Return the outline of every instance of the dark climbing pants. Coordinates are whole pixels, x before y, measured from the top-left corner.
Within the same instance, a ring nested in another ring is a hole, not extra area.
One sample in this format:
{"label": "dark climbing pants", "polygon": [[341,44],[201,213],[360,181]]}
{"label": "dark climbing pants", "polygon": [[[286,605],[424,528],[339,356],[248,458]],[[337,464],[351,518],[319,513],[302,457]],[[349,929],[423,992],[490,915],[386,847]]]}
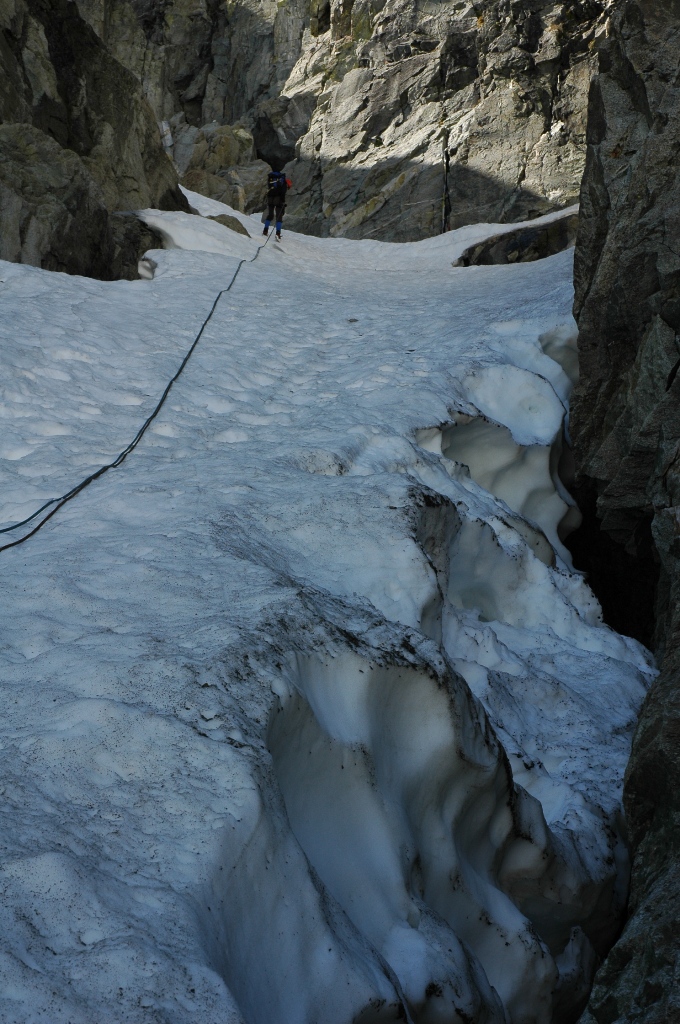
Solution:
{"label": "dark climbing pants", "polygon": [[[277,224],[281,223],[283,219],[285,208],[285,201],[281,199],[270,200],[268,202],[268,211],[266,220],[269,222],[275,220]],[[274,217],[274,213],[277,215]]]}

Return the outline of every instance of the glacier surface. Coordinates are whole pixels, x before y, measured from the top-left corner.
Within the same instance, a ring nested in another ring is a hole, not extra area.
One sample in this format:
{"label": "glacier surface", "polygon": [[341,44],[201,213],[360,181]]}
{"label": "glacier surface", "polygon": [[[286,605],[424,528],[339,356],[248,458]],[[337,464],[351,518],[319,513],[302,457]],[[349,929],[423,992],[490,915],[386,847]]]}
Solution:
{"label": "glacier surface", "polygon": [[[143,212],[167,248],[148,254],[141,281],[104,283],[1,262],[0,526],[10,526],[117,456],[149,415],[240,260],[247,259],[159,414],[129,459],[78,495],[23,545],[1,552],[2,634],[0,1017],[4,1023],[367,1024],[392,1021],[548,1024],[577,1018],[598,959],[616,934],[626,895],[628,865],[621,809],[622,780],[636,716],[654,670],[647,651],[602,624],[599,606],[562,542],[579,517],[564,486],[569,392],[575,373],[570,251],[526,266],[452,268],[469,243],[504,229],[486,224],[403,246],[285,234],[282,245],[237,234],[206,218],[230,209],[190,193],[199,215]],[[257,218],[239,218],[258,237]]]}

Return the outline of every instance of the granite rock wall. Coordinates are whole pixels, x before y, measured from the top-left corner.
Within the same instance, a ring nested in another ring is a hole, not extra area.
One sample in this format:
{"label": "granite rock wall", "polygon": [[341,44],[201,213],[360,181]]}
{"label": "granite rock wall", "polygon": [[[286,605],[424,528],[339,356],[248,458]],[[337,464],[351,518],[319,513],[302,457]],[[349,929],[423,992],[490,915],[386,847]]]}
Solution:
{"label": "granite rock wall", "polygon": [[[577,199],[585,154],[586,99],[594,62],[594,42],[602,26],[603,4],[595,2],[561,4],[501,0],[425,5],[409,0],[374,4],[358,2],[330,6],[330,31],[309,43],[281,94],[299,112],[316,100],[308,129],[296,143],[294,159],[288,168],[299,191],[291,206],[291,223],[319,234],[413,240],[468,223],[521,221],[569,206]],[[282,116],[280,135],[287,131],[288,108]]]}
{"label": "granite rock wall", "polygon": [[176,172],[164,151],[154,114],[143,98],[136,78],[110,55],[70,0],[0,0],[0,258],[102,278],[136,275],[137,256],[153,239],[135,217],[113,215],[147,206],[184,209],[188,206],[178,187]]}
{"label": "granite rock wall", "polygon": [[[437,234],[447,228],[480,221],[520,221],[571,205],[577,198],[584,164],[587,94],[596,59],[594,47],[611,0],[474,0],[427,3],[415,0],[237,0],[228,4],[199,0],[77,0],[82,13],[114,55],[135,74],[159,121],[167,121],[175,144],[186,132],[178,117],[194,130],[229,125],[251,132],[258,160],[286,169],[294,184],[288,211],[288,226],[314,234],[410,240]],[[215,181],[206,179],[204,185],[214,195]],[[224,178],[235,165],[221,168]]]}
{"label": "granite rock wall", "polygon": [[646,590],[661,673],[644,707],[626,779],[625,803],[634,857],[628,924],[599,973],[584,1024],[670,1023],[680,1021],[680,611],[680,218],[680,2],[676,0],[624,0],[612,15],[600,53],[600,69],[590,92],[587,160],[581,196],[581,217],[576,252],[575,280],[581,378],[572,403],[571,431],[582,493],[590,495],[610,557],[602,572],[618,578],[622,600],[634,605],[640,587]]}

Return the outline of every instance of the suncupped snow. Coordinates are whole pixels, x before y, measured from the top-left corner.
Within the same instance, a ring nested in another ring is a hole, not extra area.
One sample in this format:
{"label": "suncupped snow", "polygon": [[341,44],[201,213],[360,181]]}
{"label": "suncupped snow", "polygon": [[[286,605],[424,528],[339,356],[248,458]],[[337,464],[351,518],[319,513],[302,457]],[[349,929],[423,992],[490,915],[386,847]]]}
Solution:
{"label": "suncupped snow", "polygon": [[[12,526],[116,456],[134,437],[187,352],[217,295],[244,263],[158,416],[128,459],[71,501],[26,543],[2,553],[3,855],[0,870],[0,1015],[3,1021],[90,1024],[93,1020],[217,1024],[370,1024],[388,1021],[533,1024],[574,1021],[584,1003],[597,962],[617,934],[626,897],[628,865],[621,809],[622,779],[638,709],[654,670],[646,650],[603,625],[598,604],[561,545],[577,514],[561,479],[574,362],[570,252],[517,266],[453,268],[469,243],[499,232],[493,224],[404,245],[285,235],[262,246],[257,220],[189,193],[199,215],[144,211],[168,248],[148,255],[142,281],[103,283],[2,263],[1,526]],[[221,212],[240,217],[252,239],[206,218]]]}

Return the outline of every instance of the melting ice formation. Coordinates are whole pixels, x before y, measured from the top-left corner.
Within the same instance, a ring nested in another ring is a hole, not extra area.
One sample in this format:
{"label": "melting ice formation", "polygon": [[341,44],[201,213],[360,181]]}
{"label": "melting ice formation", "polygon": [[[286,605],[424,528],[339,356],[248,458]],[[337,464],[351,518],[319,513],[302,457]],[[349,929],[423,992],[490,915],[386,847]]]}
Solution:
{"label": "melting ice formation", "polygon": [[[499,227],[484,225],[408,246],[288,236],[243,269],[158,419],[130,460],[83,493],[26,545],[2,554],[2,860],[0,864],[0,1020],[90,1023],[94,1020],[218,1024],[371,1024],[390,1021],[543,1024],[577,1019],[597,962],[616,933],[625,897],[628,867],[620,805],[621,783],[637,711],[653,670],[646,651],[603,626],[598,605],[561,543],[577,517],[565,487],[565,408],[575,371],[569,252],[532,265],[451,269],[460,250]],[[152,408],[237,260],[254,255],[256,243],[200,217],[149,211],[145,216],[167,239],[152,280],[106,284],[2,263],[2,521],[15,522],[122,449]],[[203,214],[225,211],[218,203],[191,196]]]}

